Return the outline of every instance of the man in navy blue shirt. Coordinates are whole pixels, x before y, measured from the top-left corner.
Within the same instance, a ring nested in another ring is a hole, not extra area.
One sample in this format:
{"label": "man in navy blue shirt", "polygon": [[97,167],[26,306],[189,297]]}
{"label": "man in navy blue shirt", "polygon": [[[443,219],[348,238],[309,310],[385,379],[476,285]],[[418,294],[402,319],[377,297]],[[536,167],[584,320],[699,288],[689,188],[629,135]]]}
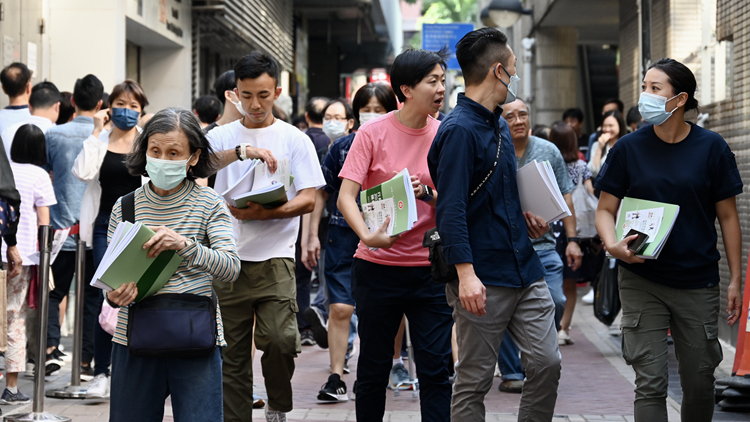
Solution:
{"label": "man in navy blue shirt", "polygon": [[527,376],[519,409],[519,422],[552,420],[560,374],[560,358],[554,319],[554,305],[543,277],[545,270],[529,239],[541,237],[550,228],[543,220],[521,210],[516,178],[515,150],[499,104],[514,101],[518,86],[515,65],[516,59],[503,33],[493,28],[482,28],[466,35],[456,46],[456,54],[466,81],[466,94],[459,96],[457,105],[442,123],[428,156],[429,169],[440,195],[436,208],[437,222],[447,263],[456,265],[459,279],[446,285],[446,292],[456,325],[459,360],[451,407],[451,420],[481,421],[485,418],[484,397],[491,387],[499,347],[506,328],[518,344]]}

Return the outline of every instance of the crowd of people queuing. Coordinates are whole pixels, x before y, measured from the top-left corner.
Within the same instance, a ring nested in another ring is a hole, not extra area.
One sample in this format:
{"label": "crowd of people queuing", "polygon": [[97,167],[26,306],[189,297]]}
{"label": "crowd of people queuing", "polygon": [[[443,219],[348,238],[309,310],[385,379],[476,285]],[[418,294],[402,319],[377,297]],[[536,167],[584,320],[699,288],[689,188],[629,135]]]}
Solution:
{"label": "crowd of people queuing", "polygon": [[[390,71],[391,83],[366,83],[351,100],[312,97],[301,117],[292,120],[275,102],[281,94],[279,64],[268,54],[253,51],[216,79],[214,95],[197,98],[191,110],[170,107],[148,115],[146,91],[134,80],[124,80],[108,93],[94,74],[77,79],[72,93],[60,92],[51,81],[31,86],[31,71],[19,62],[2,69],[0,80],[11,104],[0,112],[0,222],[3,232],[3,260],[8,273],[6,383],[0,402],[13,405],[30,401],[17,387],[18,374],[29,367],[49,375],[66,363],[60,346],[61,320],[75,267],[75,236],[69,236],[53,264],[46,346],[47,362],[33,362],[27,354],[27,330],[35,321],[26,307],[39,273],[28,258],[37,250],[36,227],[72,228],[86,245],[86,281],[92,278],[120,221],[138,221],[156,232],[143,247],[151,258],[173,250],[183,261],[149,306],[199,297],[210,303],[210,347],[187,358],[163,352],[145,356],[128,345],[140,310],[135,281],[105,294],[86,282],[81,372],[89,382],[88,397],[111,398],[110,421],[162,421],[165,399],[170,395],[176,421],[251,421],[253,408],[264,407],[267,421],[283,421],[294,406],[292,382],[297,354],[315,344],[330,351],[330,375],[316,395],[319,402],[344,402],[355,394],[357,421],[380,421],[385,413],[386,389],[415,389],[418,378],[422,421],[482,421],[485,414],[484,398],[499,370],[501,392],[521,393],[520,421],[552,420],[562,364],[559,347],[575,344],[571,329],[578,282],[593,280],[605,260],[605,248],[618,262],[622,309],[623,356],[636,372],[635,417],[637,421],[666,421],[668,329],[674,339],[683,391],[682,420],[709,421],[713,412],[713,371],[722,358],[717,336],[720,303],[716,219],[721,227],[731,277],[727,300],[728,324],[736,322],[740,314],[741,235],[735,200],[743,186],[733,153],[720,135],[685,121],[685,113],[697,108],[695,78],[687,67],[671,59],[656,60],[645,75],[640,102],[623,117],[624,104],[615,98],[603,105],[601,125],[590,137],[582,132],[584,113],[572,107],[550,126],[532,125],[530,107],[518,94],[516,58],[504,33],[487,27],[466,34],[455,47],[466,87],[453,110],[444,116],[446,51],[407,50],[397,56]],[[619,202],[626,196],[681,205],[679,218],[659,260],[644,261],[626,247],[633,236],[617,240],[614,226]],[[396,237],[386,234],[391,216],[371,233],[360,212],[359,192],[387,181],[407,167],[419,215],[412,229]],[[548,161],[571,215],[553,225],[521,208],[515,171],[533,161]],[[293,177],[285,204],[269,209],[251,202],[243,209],[226,203],[220,194],[243,178],[256,159],[272,173],[285,166]],[[457,278],[444,285],[433,281],[428,250],[421,245],[426,230],[439,229],[445,262],[456,267]],[[597,235],[580,237],[572,195],[577,187],[599,198],[596,220]],[[260,349],[266,401],[253,393],[254,348]],[[104,306],[119,312],[115,330],[108,333],[97,320]],[[410,337],[416,373],[409,374],[403,362],[404,332]],[[351,356],[358,358],[353,384],[344,382]],[[318,294],[310,304],[311,279],[319,280]]]}

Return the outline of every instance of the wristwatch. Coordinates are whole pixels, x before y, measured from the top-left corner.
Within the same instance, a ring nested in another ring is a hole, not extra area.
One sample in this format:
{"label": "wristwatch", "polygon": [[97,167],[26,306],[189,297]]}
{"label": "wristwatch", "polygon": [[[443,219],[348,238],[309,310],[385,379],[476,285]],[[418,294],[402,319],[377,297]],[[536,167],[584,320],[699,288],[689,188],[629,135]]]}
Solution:
{"label": "wristwatch", "polygon": [[429,185],[422,184],[424,191],[425,192],[423,196],[417,199],[424,201],[425,202],[430,202],[434,197],[434,192],[431,187],[427,186]]}
{"label": "wristwatch", "polygon": [[568,242],[574,242],[580,246],[580,238],[578,237],[569,237],[568,240]]}
{"label": "wristwatch", "polygon": [[242,145],[237,145],[235,148],[235,152],[239,161],[244,161],[245,154],[243,153],[242,148],[243,150]]}

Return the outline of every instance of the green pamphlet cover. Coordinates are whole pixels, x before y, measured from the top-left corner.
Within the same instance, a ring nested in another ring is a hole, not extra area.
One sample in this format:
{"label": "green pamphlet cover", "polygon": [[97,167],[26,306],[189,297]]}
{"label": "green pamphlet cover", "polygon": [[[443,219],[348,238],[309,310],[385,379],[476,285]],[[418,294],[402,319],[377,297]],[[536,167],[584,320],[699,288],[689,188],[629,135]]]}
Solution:
{"label": "green pamphlet cover", "polygon": [[647,245],[643,251],[636,256],[646,259],[657,259],[670,234],[679,213],[680,207],[676,205],[627,197],[624,197],[619,208],[616,226],[616,240],[621,240],[626,232],[632,228],[650,235],[647,241]]}
{"label": "green pamphlet cover", "polygon": [[387,235],[394,236],[410,230],[417,221],[416,203],[408,171],[405,169],[393,178],[379,185],[360,192],[360,197],[364,218],[371,232],[377,230],[383,223],[387,216],[392,216],[388,228]]}
{"label": "green pamphlet cover", "polygon": [[[136,298],[136,302],[155,293],[165,285],[176,271],[182,261],[181,257],[174,250],[164,251],[155,258],[147,258],[148,251],[141,248],[155,233],[144,225],[136,225],[140,227],[133,238],[127,244],[119,255],[113,258],[98,280],[114,290],[123,284],[135,281],[138,288],[138,294]],[[113,247],[125,240],[119,240]],[[136,227],[131,225],[128,229],[133,229]]]}

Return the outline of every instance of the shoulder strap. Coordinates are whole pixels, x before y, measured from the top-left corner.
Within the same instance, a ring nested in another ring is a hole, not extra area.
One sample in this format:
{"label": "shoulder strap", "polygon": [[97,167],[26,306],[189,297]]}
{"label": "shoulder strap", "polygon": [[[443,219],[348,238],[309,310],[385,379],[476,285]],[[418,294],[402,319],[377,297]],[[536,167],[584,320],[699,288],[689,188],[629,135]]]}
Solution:
{"label": "shoulder strap", "polygon": [[474,196],[483,186],[494,172],[498,164],[501,147],[502,138],[498,136],[498,140],[496,156],[492,167],[487,174],[475,189],[472,190],[470,194],[470,198]]}
{"label": "shoulder strap", "polygon": [[135,190],[122,197],[121,204],[122,217],[122,221],[126,221],[131,223],[135,223],[135,216],[134,218],[135,211],[135,207],[134,200]]}

